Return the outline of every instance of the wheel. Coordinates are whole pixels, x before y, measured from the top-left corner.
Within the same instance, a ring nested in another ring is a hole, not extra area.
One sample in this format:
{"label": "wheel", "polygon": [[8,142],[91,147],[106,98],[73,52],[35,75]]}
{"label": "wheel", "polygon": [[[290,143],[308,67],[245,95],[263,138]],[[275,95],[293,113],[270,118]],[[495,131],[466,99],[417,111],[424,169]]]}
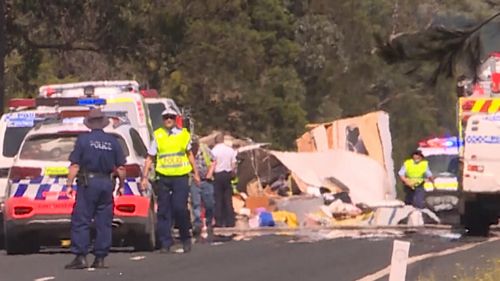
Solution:
{"label": "wheel", "polygon": [[54,149],[50,151],[50,153],[51,157],[56,159],[60,157],[62,154],[62,150],[59,148],[54,148]]}
{"label": "wheel", "polygon": [[6,228],[4,236],[4,243],[5,249],[8,255],[29,254],[36,253],[39,251],[39,247],[38,242],[31,237],[29,238],[24,235],[14,233]]}
{"label": "wheel", "polygon": [[461,217],[462,224],[468,231],[468,235],[475,236],[488,236],[489,232],[490,224],[488,213],[484,210],[479,202],[465,202],[465,213]]}
{"label": "wheel", "polygon": [[135,251],[154,251],[156,244],[156,238],[155,223],[153,207],[151,207],[149,211],[148,219],[147,224],[143,233],[137,233],[134,238],[133,245]]}

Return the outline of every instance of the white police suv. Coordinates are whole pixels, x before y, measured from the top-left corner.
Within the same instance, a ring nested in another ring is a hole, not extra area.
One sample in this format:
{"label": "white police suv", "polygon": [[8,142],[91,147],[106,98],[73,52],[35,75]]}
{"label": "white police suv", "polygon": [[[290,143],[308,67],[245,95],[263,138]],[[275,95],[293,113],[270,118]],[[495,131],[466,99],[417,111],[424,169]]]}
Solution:
{"label": "white police suv", "polygon": [[[72,117],[46,121],[36,125],[27,134],[10,170],[4,207],[4,215],[5,247],[8,254],[35,252],[42,246],[48,246],[70,238],[70,217],[75,200],[70,198],[65,194],[65,186],[69,163],[68,158],[73,148],[78,135],[89,130],[83,123],[83,117]],[[114,244],[133,246],[137,250],[153,250],[155,245],[155,201],[151,188],[141,194],[139,187],[144,160],[147,150],[139,133],[129,124],[120,119],[120,114],[110,114],[112,121],[104,130],[116,137],[126,155],[126,181],[123,195],[114,194],[114,207],[113,232]]]}

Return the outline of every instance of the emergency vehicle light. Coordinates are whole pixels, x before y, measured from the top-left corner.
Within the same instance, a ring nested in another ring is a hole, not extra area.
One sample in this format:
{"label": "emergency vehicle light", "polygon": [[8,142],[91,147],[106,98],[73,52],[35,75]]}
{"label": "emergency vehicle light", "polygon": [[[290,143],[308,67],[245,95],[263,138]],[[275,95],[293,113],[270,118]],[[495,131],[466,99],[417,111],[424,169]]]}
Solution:
{"label": "emergency vehicle light", "polygon": [[67,90],[73,91],[76,90],[82,90],[87,87],[100,88],[121,88],[123,91],[138,92],[139,86],[138,81],[128,80],[120,80],[116,81],[90,81],[74,83],[57,84],[40,86],[39,91],[39,96],[49,97],[55,93],[62,94]]}
{"label": "emergency vehicle light", "polygon": [[37,98],[36,101],[36,106],[82,106],[103,105],[107,104],[105,99],[97,98]]}
{"label": "emergency vehicle light", "polygon": [[106,100],[105,99],[97,98],[86,98],[84,99],[78,99],[78,103],[77,104],[81,106],[96,105],[104,105],[106,104]]}
{"label": "emergency vehicle light", "polygon": [[473,107],[475,103],[476,102],[472,100],[469,100],[465,101],[462,105],[462,110],[466,111],[470,111]]}
{"label": "emergency vehicle light", "polygon": [[432,147],[433,148],[444,148],[457,147],[459,146],[459,142],[456,137],[452,137],[448,138],[437,138],[425,140],[419,142],[419,147],[423,147],[428,148]]}
{"label": "emergency vehicle light", "polygon": [[28,206],[17,206],[15,207],[14,208],[14,214],[17,215],[26,215],[32,212],[33,210],[33,208]]}
{"label": "emergency vehicle light", "polygon": [[116,208],[117,210],[125,213],[134,213],[135,211],[135,205],[131,204],[120,204],[116,206]]}
{"label": "emergency vehicle light", "polygon": [[468,171],[477,172],[481,173],[484,172],[484,166],[480,165],[468,165],[467,169]]}
{"label": "emergency vehicle light", "polygon": [[10,179],[16,179],[35,178],[39,176],[40,176],[42,171],[41,168],[27,167],[21,167],[15,166],[11,168],[9,176]]}
{"label": "emergency vehicle light", "polygon": [[140,166],[136,164],[129,164],[131,165],[126,165],[124,166],[126,173],[126,177],[129,178],[137,178],[142,176],[140,175],[142,175]]}
{"label": "emergency vehicle light", "polygon": [[36,104],[34,99],[20,98],[13,98],[8,101],[8,106],[9,108],[28,107],[30,108],[35,107]]}
{"label": "emergency vehicle light", "polygon": [[36,105],[39,106],[74,106],[78,105],[78,99],[76,98],[37,98],[36,101]]}
{"label": "emergency vehicle light", "polygon": [[158,91],[155,89],[150,89],[146,90],[141,90],[140,93],[144,98],[158,98],[159,96]]}

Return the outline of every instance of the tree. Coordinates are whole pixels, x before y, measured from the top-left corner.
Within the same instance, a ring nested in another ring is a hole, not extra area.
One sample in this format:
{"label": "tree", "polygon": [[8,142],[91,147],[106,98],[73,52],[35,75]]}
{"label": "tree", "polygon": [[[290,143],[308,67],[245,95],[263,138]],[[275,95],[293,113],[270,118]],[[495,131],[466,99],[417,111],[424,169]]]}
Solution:
{"label": "tree", "polygon": [[3,114],[5,90],[5,75],[4,77],[5,69],[6,44],[6,28],[5,17],[6,13],[5,8],[5,0],[0,0],[0,114]]}

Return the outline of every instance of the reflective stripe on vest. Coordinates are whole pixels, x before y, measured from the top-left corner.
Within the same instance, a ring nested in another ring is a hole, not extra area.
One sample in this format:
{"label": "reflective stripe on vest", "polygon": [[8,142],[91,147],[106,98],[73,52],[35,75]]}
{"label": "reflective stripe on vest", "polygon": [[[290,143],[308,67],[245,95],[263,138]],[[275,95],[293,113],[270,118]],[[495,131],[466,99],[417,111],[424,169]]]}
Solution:
{"label": "reflective stripe on vest", "polygon": [[424,182],[425,178],[425,174],[428,168],[428,162],[427,160],[423,160],[418,163],[416,163],[411,159],[405,161],[404,165],[406,170],[406,177],[410,179],[410,180],[414,185],[418,185]]}
{"label": "reflective stripe on vest", "polygon": [[190,135],[185,128],[180,133],[173,135],[169,135],[164,128],[159,128],[154,132],[154,136],[157,143],[158,148],[156,160],[157,160],[156,167],[156,172],[166,176],[180,176],[189,174],[192,169],[189,159],[186,153],[186,149],[190,140]]}

